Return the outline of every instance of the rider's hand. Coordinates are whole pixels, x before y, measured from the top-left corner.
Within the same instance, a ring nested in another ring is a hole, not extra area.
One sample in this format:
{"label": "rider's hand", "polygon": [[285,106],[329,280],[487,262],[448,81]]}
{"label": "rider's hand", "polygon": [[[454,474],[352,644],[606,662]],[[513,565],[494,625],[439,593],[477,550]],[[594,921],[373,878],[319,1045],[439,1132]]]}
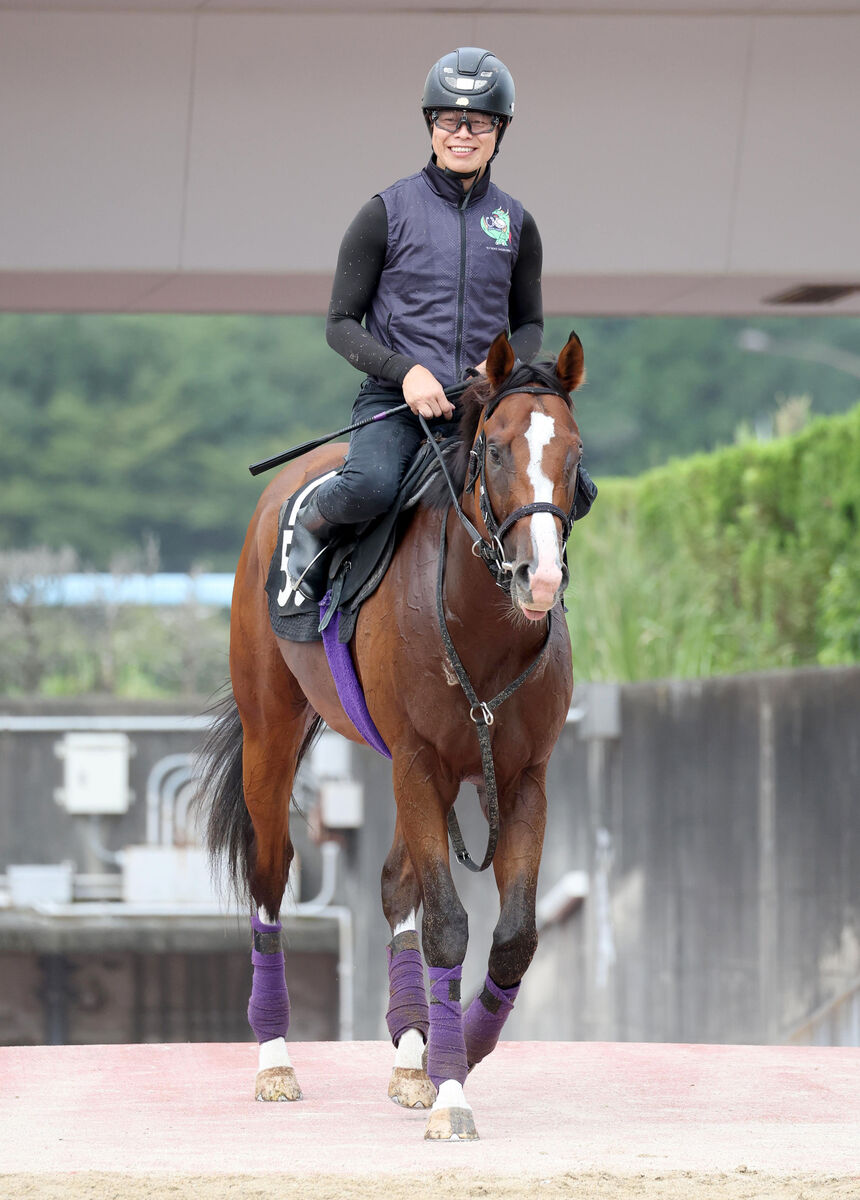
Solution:
{"label": "rider's hand", "polygon": [[450,418],[454,412],[454,407],[445,395],[442,386],[432,373],[421,365],[416,364],[407,372],[402,385],[404,397],[412,412],[422,415],[427,419],[438,417]]}
{"label": "rider's hand", "polygon": [[486,357],[483,361],[474,368],[479,374],[485,377],[487,373],[486,369],[487,363]]}

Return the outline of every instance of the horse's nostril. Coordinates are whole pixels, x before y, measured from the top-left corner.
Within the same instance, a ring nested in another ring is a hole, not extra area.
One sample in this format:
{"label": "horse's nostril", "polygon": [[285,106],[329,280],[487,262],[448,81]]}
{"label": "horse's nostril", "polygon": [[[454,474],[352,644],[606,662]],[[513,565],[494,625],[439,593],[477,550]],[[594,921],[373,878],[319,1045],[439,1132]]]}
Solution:
{"label": "horse's nostril", "polygon": [[527,592],[530,588],[530,577],[531,569],[529,563],[522,563],[515,568],[514,575],[514,579],[518,586]]}

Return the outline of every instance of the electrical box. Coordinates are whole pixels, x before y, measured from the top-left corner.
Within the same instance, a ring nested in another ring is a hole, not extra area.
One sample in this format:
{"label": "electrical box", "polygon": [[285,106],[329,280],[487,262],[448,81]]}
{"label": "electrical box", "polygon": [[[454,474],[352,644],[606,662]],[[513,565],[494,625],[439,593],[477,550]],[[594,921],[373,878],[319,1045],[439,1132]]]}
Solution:
{"label": "electrical box", "polygon": [[[221,881],[212,877],[208,856],[204,848],[188,846],[184,847],[142,844],[127,846],[121,853],[122,877],[122,898],[125,903],[140,906],[164,906],[180,910],[189,904],[223,910],[230,902],[228,890],[221,887]],[[291,865],[288,884],[290,890],[284,900],[285,909],[292,901],[292,897],[300,895],[300,868],[297,854]]]}
{"label": "electrical box", "polygon": [[320,817],[323,825],[330,829],[357,829],[363,824],[363,787],[360,783],[350,780],[338,779],[336,780],[324,780],[320,785]]}
{"label": "electrical box", "polygon": [[7,868],[7,879],[12,906],[17,907],[30,907],[41,904],[70,904],[73,898],[74,874],[74,864],[69,861],[57,864],[9,864]]}
{"label": "electrical box", "polygon": [[178,906],[189,904],[218,906],[219,900],[217,889],[212,881],[206,852],[202,848],[152,845],[130,845],[122,853],[122,896],[126,903],[142,905],[148,904]]}
{"label": "electrical box", "polygon": [[128,785],[131,744],[125,733],[69,733],[55,746],[55,752],[64,764],[63,786],[55,792],[55,800],[71,814],[121,814],[127,812],[132,795]]}

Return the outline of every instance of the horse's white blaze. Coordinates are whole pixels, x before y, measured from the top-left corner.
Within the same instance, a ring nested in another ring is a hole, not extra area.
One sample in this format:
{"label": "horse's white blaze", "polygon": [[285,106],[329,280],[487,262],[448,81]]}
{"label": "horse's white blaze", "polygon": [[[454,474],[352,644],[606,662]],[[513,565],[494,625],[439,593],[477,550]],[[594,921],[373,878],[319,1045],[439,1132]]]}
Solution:
{"label": "horse's white blaze", "polygon": [[445,1080],[440,1084],[435,1101],[433,1105],[433,1110],[442,1109],[459,1108],[471,1111],[471,1107],[465,1097],[462,1085],[457,1080]]}
{"label": "horse's white blaze", "polygon": [[274,1067],[292,1067],[284,1037],[279,1037],[260,1044],[258,1070],[262,1070]]}
{"label": "horse's white blaze", "polygon": [[[529,522],[536,567],[529,577],[529,581],[532,598],[537,606],[551,606],[562,581],[562,572],[557,531],[554,518],[550,513],[537,513],[532,515]],[[529,451],[528,476],[533,492],[533,502],[553,502],[553,484],[543,470],[543,452],[550,442],[555,431],[555,421],[547,413],[534,412],[526,436]]]}
{"label": "horse's white blaze", "polygon": [[424,1040],[420,1031],[416,1029],[408,1029],[402,1035],[395,1052],[394,1067],[415,1070],[421,1070],[423,1065]]}

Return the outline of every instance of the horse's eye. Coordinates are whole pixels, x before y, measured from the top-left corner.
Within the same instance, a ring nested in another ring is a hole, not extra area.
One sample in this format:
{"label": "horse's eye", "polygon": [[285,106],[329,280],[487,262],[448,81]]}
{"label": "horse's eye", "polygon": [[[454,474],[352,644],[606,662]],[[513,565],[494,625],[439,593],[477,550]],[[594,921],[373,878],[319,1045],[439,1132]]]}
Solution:
{"label": "horse's eye", "polygon": [[501,463],[502,457],[498,448],[495,444],[489,443],[487,449],[487,455],[489,459],[493,464],[497,465]]}
{"label": "horse's eye", "polygon": [[580,464],[582,455],[581,452],[573,456],[569,455],[565,464],[565,478],[568,483],[575,478]]}

